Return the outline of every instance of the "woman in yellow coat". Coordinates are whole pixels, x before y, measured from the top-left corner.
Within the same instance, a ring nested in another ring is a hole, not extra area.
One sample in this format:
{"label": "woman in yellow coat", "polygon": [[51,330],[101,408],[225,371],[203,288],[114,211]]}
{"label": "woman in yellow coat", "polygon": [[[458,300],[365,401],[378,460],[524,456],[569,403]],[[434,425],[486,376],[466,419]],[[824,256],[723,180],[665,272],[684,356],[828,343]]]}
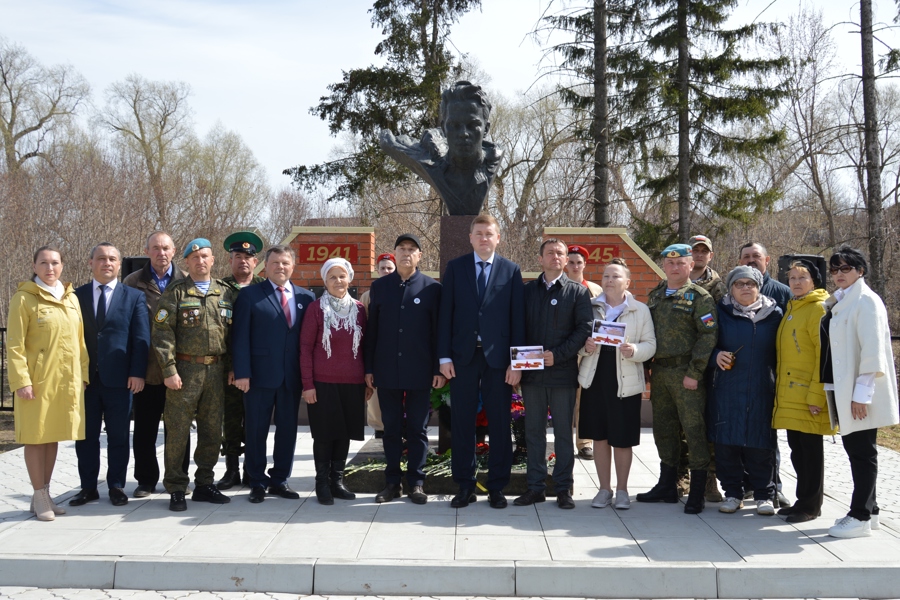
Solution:
{"label": "woman in yellow coat", "polygon": [[823,435],[834,435],[835,430],[831,428],[824,388],[820,380],[820,345],[819,328],[821,319],[825,312],[824,301],[830,296],[822,287],[822,275],[812,261],[800,259],[790,265],[789,282],[793,297],[789,302],[779,328],[777,339],[777,387],[773,421],[773,429],[787,429],[787,437],[791,452],[791,460],[797,476],[796,501],[793,506],[780,508],[778,514],[787,515],[787,521],[792,523],[809,521],[819,516],[824,496],[824,462]]}
{"label": "woman in yellow coat", "polygon": [[59,441],[84,439],[85,433],[83,391],[88,382],[89,360],[84,341],[80,307],[71,284],[63,285],[59,280],[63,265],[60,252],[56,248],[44,246],[35,253],[33,268],[36,275],[32,281],[22,282],[10,302],[7,345],[9,382],[16,395],[14,411],[16,442],[24,445],[25,462],[34,491],[32,509],[39,520],[53,520],[55,514],[64,514],[65,510],[54,504],[49,492],[49,485],[56,460]]}

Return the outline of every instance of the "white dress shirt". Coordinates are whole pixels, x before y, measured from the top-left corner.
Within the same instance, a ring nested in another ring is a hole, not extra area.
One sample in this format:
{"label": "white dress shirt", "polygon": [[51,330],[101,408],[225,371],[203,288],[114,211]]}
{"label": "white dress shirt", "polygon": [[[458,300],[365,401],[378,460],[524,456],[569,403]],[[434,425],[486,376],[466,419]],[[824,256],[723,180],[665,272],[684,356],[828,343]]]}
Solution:
{"label": "white dress shirt", "polygon": [[100,285],[107,285],[107,290],[105,291],[106,301],[106,314],[108,314],[112,295],[118,282],[116,278],[105,284],[102,284],[95,279],[92,280],[93,288],[93,306],[95,317],[97,313],[97,309],[101,292]]}
{"label": "white dress shirt", "polygon": [[[291,317],[291,325],[296,324],[297,314],[297,308],[294,301],[294,296],[291,283],[287,282],[285,286],[283,286],[284,294],[287,299],[287,305],[289,309]],[[276,298],[280,307],[281,301],[281,292],[277,291],[279,286],[270,280],[269,281],[275,290]]]}

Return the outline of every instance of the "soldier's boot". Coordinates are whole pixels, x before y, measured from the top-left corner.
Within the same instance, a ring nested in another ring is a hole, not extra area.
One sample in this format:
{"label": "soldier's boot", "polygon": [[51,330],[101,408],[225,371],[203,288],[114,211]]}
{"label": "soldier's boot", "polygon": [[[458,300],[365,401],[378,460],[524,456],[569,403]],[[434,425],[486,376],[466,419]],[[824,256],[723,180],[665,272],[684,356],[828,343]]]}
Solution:
{"label": "soldier's boot", "polygon": [[344,476],[344,470],[346,465],[345,461],[331,461],[330,482],[330,490],[333,497],[346,500],[351,500],[356,498],[355,494],[345,487],[343,480]]}
{"label": "soldier's boot", "polygon": [[637,494],[636,499],[639,502],[659,502],[674,503],[678,501],[677,488],[676,490],[677,478],[677,469],[662,463],[660,465],[660,477],[657,484],[647,492]]}
{"label": "soldier's boot", "polygon": [[316,475],[315,479],[316,485],[315,490],[317,499],[320,504],[327,505],[334,505],[334,499],[330,487],[329,478],[331,466],[331,461],[327,461],[315,460]]}
{"label": "soldier's boot", "polygon": [[691,484],[687,502],[684,507],[684,513],[689,514],[698,514],[702,512],[705,506],[705,500],[704,496],[706,491],[707,471],[697,470],[691,471]]}
{"label": "soldier's boot", "polygon": [[723,502],[723,497],[718,487],[714,470],[709,470],[707,474],[705,494],[705,500],[709,502]]}
{"label": "soldier's boot", "polygon": [[236,455],[230,455],[226,455],[226,470],[223,476],[216,484],[217,489],[222,490],[226,490],[230,489],[236,485],[241,485],[241,480],[239,462],[239,457]]}

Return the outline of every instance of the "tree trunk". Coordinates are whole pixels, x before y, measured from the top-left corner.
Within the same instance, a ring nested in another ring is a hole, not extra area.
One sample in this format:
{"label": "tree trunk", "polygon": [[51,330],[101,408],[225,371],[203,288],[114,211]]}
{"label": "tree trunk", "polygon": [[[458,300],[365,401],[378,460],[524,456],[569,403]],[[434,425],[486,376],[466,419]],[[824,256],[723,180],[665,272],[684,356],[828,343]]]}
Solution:
{"label": "tree trunk", "polygon": [[690,171],[691,170],[689,108],[690,75],[688,27],[687,21],[689,6],[689,0],[678,0],[677,15],[678,59],[677,67],[678,105],[678,166],[677,170],[678,190],[678,221],[679,225],[678,240],[685,244],[691,236],[691,222]]}
{"label": "tree trunk", "polygon": [[595,0],[593,12],[594,26],[594,98],[593,135],[595,146],[594,175],[594,227],[606,227],[610,226],[608,187],[609,178],[608,159],[609,132],[607,90],[607,0]]}
{"label": "tree trunk", "polygon": [[870,273],[866,273],[867,282],[879,295],[884,296],[884,237],[880,158],[877,134],[877,113],[874,62],[872,21],[872,0],[860,0],[860,14],[862,53],[862,79],[863,95],[865,156],[867,180],[866,203],[868,218],[868,245]]}

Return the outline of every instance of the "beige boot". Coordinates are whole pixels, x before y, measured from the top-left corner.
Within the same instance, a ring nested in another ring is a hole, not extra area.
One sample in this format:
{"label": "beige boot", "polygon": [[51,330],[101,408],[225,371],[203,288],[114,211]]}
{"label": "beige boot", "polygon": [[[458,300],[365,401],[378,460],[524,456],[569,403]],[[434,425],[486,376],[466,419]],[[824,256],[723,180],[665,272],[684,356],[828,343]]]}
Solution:
{"label": "beige boot", "polygon": [[35,490],[33,498],[34,510],[36,518],[41,521],[50,521],[55,520],[55,515],[51,507],[49,496],[49,494],[46,488],[42,488],[39,490]]}
{"label": "beige boot", "polygon": [[62,515],[66,514],[66,509],[56,504],[53,499],[49,491],[49,484],[46,484],[44,489],[47,493],[51,508],[55,515]]}
{"label": "beige boot", "polygon": [[723,497],[718,488],[717,481],[714,475],[714,472],[710,471],[706,482],[705,497],[706,501],[711,502],[723,502]]}

